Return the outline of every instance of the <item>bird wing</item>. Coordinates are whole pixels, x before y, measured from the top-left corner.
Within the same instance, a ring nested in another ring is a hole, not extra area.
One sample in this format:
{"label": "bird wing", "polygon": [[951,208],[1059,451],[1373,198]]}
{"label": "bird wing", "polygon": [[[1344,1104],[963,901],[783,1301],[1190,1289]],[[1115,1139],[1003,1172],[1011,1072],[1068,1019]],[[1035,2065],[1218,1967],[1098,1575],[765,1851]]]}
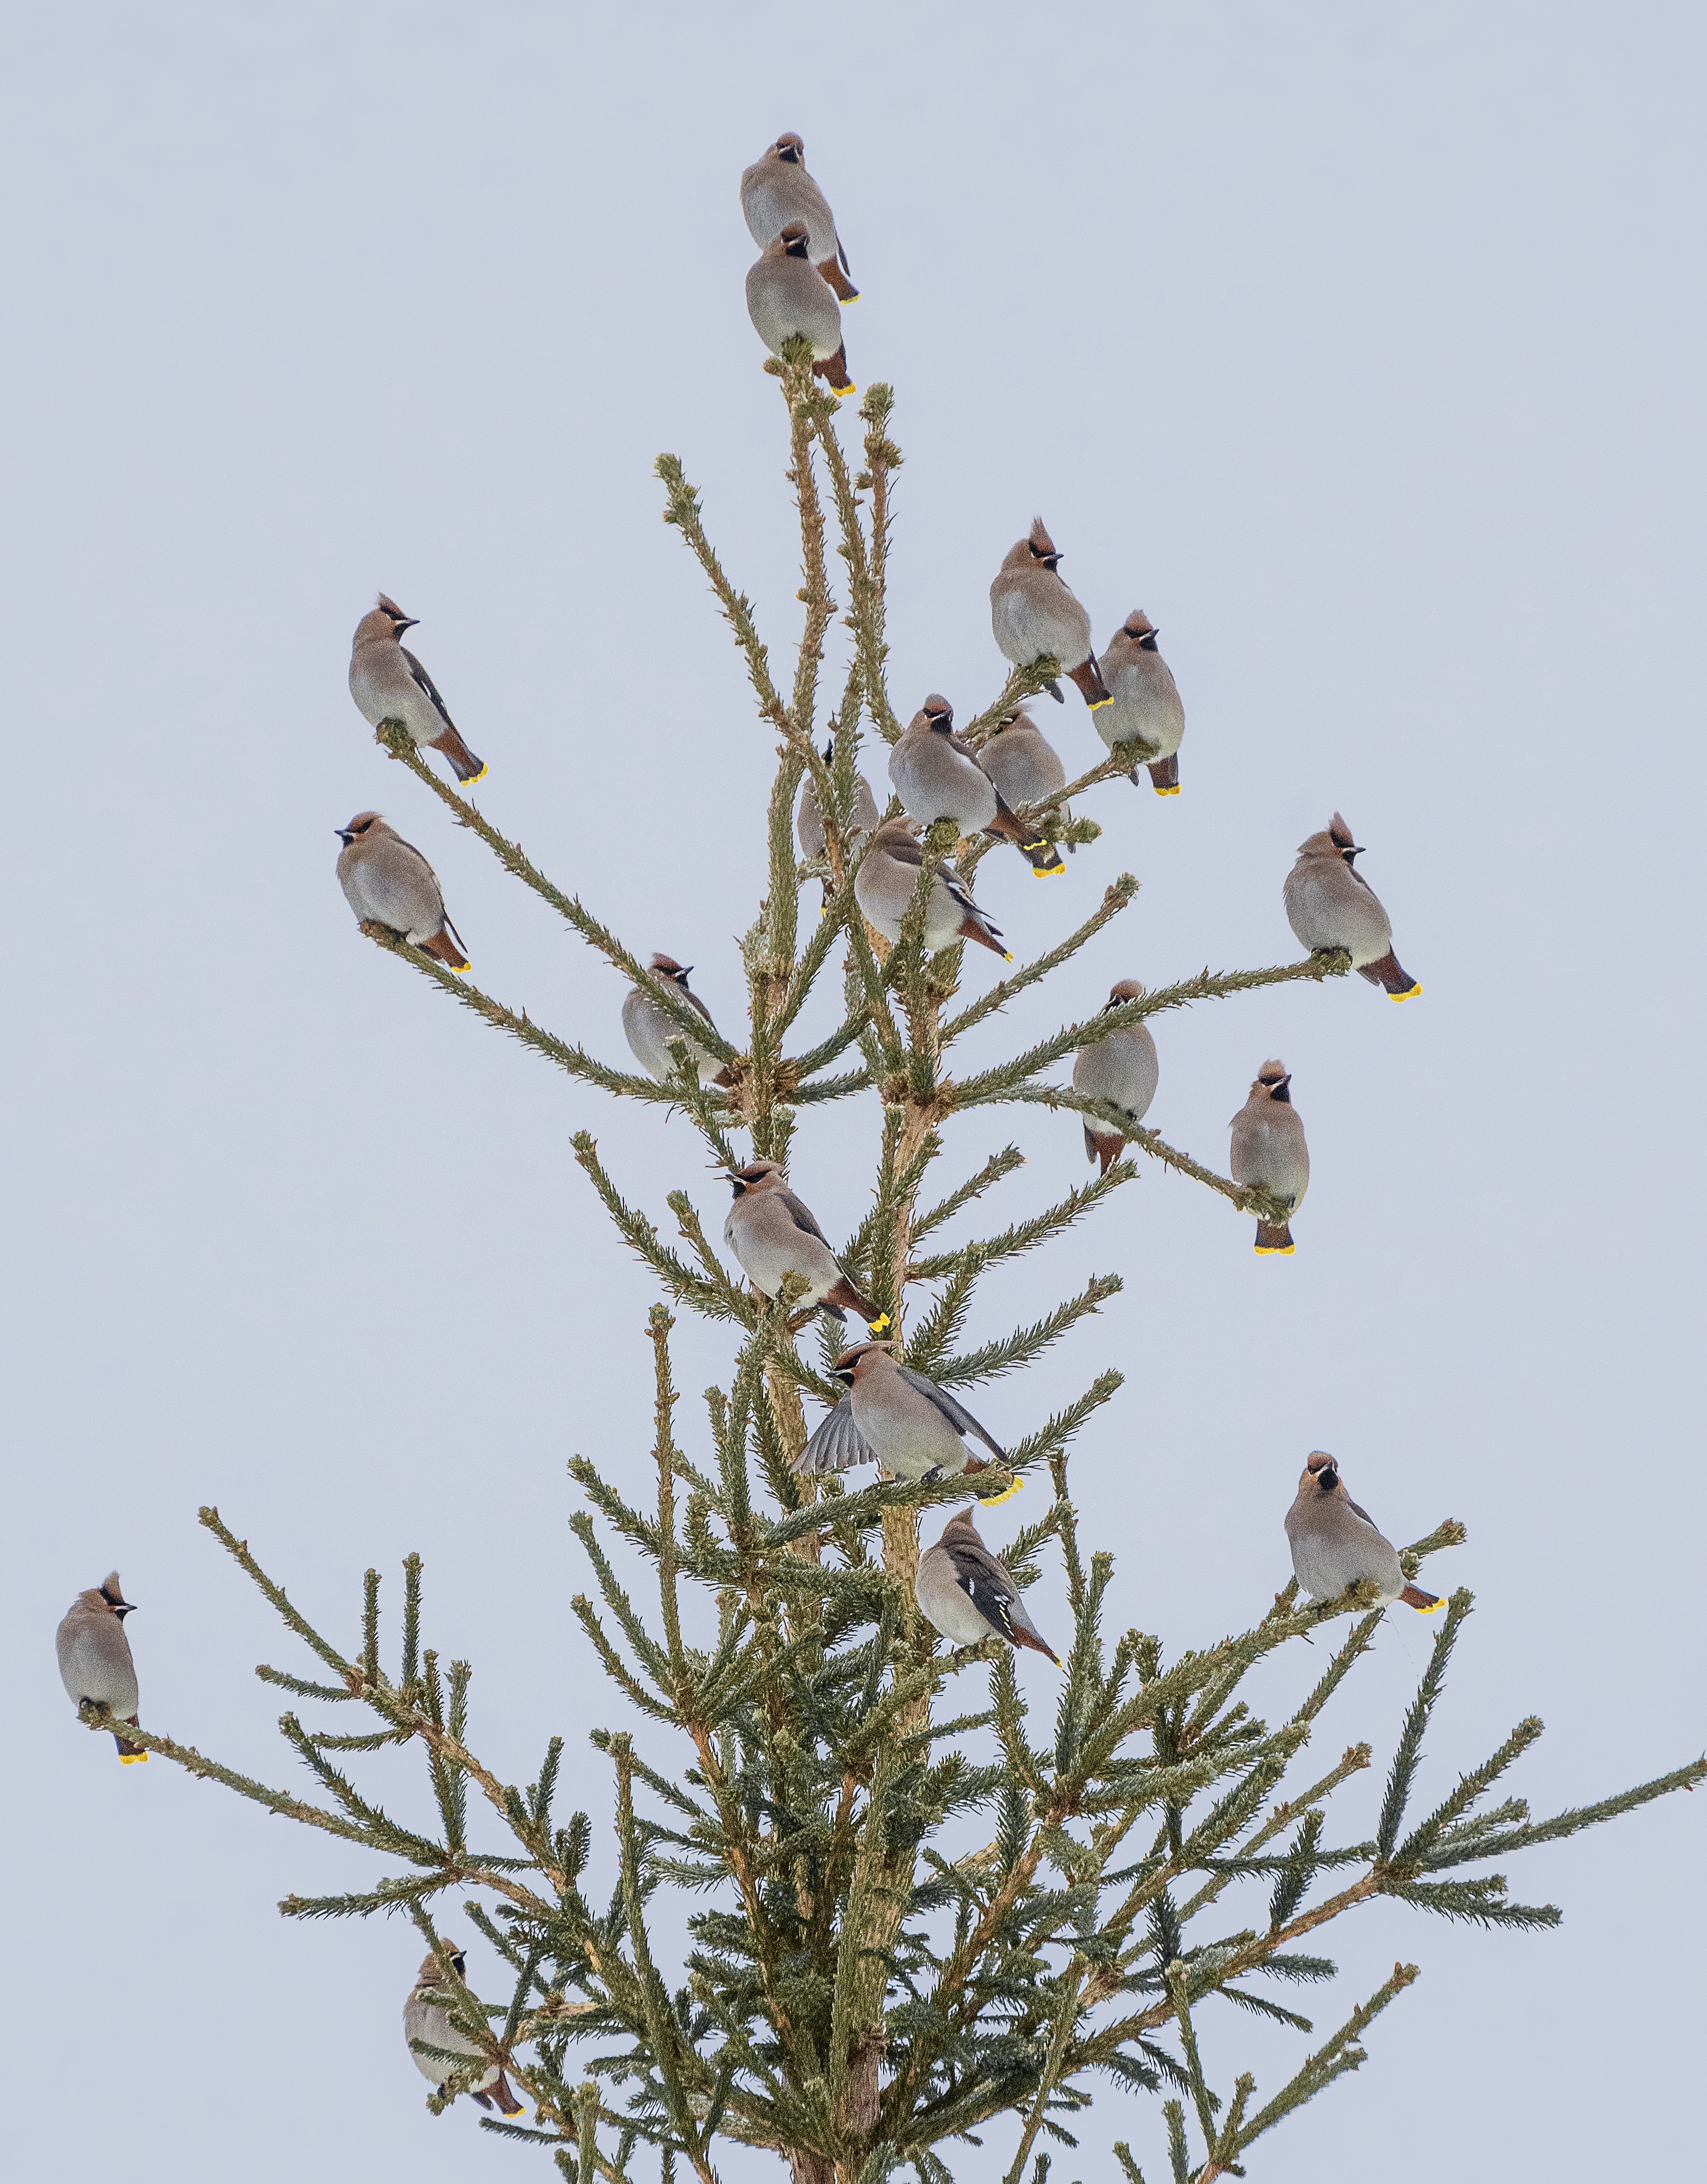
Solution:
{"label": "bird wing", "polygon": [[1378,1532],[1379,1529],[1375,1521],[1364,1508],[1346,1494],[1345,1497],[1347,1505],[1354,1513],[1371,1528]]}
{"label": "bird wing", "polygon": [[1006,1453],[983,1427],[953,1396],[926,1377],[902,1364],[897,1368],[901,1377],[934,1404],[960,1435],[970,1435],[982,1442],[999,1461],[1006,1461]]}
{"label": "bird wing", "polygon": [[956,1583],[986,1620],[1012,1643],[1014,1634],[1013,1608],[1016,1595],[1009,1580],[993,1558],[958,1546],[949,1550]]}
{"label": "bird wing", "polygon": [[775,1197],[788,1209],[797,1228],[828,1245],[828,1241],[810,1211],[798,1197],[790,1190],[783,1188],[774,1194]]}
{"label": "bird wing", "polygon": [[884,851],[896,862],[918,868],[922,865],[922,853],[920,844],[910,838],[903,837],[883,844]]}
{"label": "bird wing", "polygon": [[454,729],[454,725],[443,699],[425,668],[418,658],[405,647],[400,647],[403,657],[408,663],[414,680],[429,699],[448,727]]}
{"label": "bird wing", "polygon": [[850,1397],[845,1397],[823,1419],[804,1445],[793,1466],[798,1476],[816,1476],[876,1462],[876,1455],[854,1422]]}

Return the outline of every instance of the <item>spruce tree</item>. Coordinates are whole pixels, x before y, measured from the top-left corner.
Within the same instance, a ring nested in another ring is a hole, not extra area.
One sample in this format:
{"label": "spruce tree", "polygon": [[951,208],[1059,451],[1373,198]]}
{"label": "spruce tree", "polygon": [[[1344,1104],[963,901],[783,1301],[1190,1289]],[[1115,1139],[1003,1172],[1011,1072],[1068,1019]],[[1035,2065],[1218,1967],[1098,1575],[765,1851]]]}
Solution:
{"label": "spruce tree", "polygon": [[[1004,1644],[948,1648],[915,1606],[920,1520],[966,1499],[965,1482],[800,1479],[809,1407],[836,1403],[837,1334],[789,1290],[767,1303],[724,1261],[686,1189],[669,1191],[670,1240],[582,1129],[573,1150],[621,1241],[657,1278],[633,1450],[569,1466],[585,1502],[569,1519],[592,1578],[574,1613],[614,1691],[613,1724],[592,1738],[608,1769],[617,1854],[595,1896],[592,1817],[559,1809],[560,1736],[521,1786],[479,1755],[470,1722],[470,1667],[426,1646],[420,1559],[404,1560],[399,1626],[382,1648],[378,1574],[366,1573],[357,1627],[338,1643],[312,1627],[214,1508],[201,1516],[320,1668],[257,1671],[295,1702],[358,1708],[352,1730],[279,1724],[318,1793],[275,1791],[144,1723],[135,1741],[247,1799],[377,1854],[386,1869],[349,1893],[284,1903],[297,1919],[403,1915],[442,1963],[441,1999],[481,2059],[422,2048],[446,2072],[442,2108],[500,2060],[529,2107],[482,2128],[549,2153],[566,2180],[714,2179],[720,2139],[781,2155],[797,2184],[873,2184],[896,2173],[1042,2184],[1065,2147],[1070,2176],[1142,2176],[1128,2145],[1081,2144],[1098,2078],[1158,2102],[1156,2142],[1174,2184],[1239,2175],[1263,2135],[1362,2061],[1369,2027],[1418,1975],[1407,1963],[1323,2031],[1275,1992],[1334,1977],[1319,1930],[1380,1897],[1481,1926],[1549,1927],[1558,1910],[1511,1900],[1495,1864],[1702,1780],[1702,1762],[1539,1821],[1504,1779],[1543,1727],[1525,1719],[1482,1764],[1449,1785],[1426,1781],[1421,1750],[1472,1599],[1451,1596],[1414,1702],[1382,1750],[1360,1741],[1329,1763],[1309,1750],[1316,1718],[1368,1650],[1382,1614],[1366,1585],[1320,1609],[1286,1586],[1239,1635],[1184,1652],[1124,1623],[1114,1557],[1085,1548],[1069,1484],[1073,1437],[1122,1384],[1111,1369],[1008,1452],[1043,1506],[998,1546],[1021,1585],[1057,1561],[1074,1619],[1053,1720],[1035,1719]],[[1033,997],[1137,892],[1122,873],[1069,939],[963,1000],[961,946],[922,949],[926,890],[949,852],[969,879],[990,844],[931,827],[913,906],[892,950],[855,905],[854,790],[863,743],[875,777],[900,728],[885,677],[894,445],[889,388],[866,392],[854,453],[799,343],[779,363],[805,608],[792,674],[780,688],[751,604],[726,574],[680,461],[659,458],[665,508],[726,616],[777,759],[765,821],[765,893],[742,944],[750,1007],[742,1044],[727,1041],[420,755],[399,722],[379,740],[521,883],[727,1070],[727,1087],[704,1086],[684,1044],[667,1084],[613,1067],[376,926],[370,939],[577,1084],[687,1116],[719,1168],[787,1156],[800,1110],[859,1100],[881,1114],[870,1207],[837,1257],[886,1311],[907,1362],[957,1391],[1020,1371],[1120,1290],[1106,1274],[1009,1333],[968,1340],[980,1278],[1087,1217],[1153,1159],[1269,1219],[1287,1210],[1051,1078],[1058,1065],[1120,1027],[1259,986],[1345,975],[1344,955],[1184,978],[1136,1000],[1042,1031],[999,1065],[955,1075],[956,1049],[974,1028]],[[972,1242],[939,1235],[1023,1165],[1012,1146],[953,1181],[953,1124],[972,1110],[1017,1103],[1080,1111],[1124,1134],[1132,1150],[1099,1178]],[[1208,2082],[1198,2025],[1229,2006],[1293,2029],[1301,2053],[1284,2083]],[[728,1325],[734,1359],[693,1424],[681,1416],[670,1341],[680,1311]],[[436,1833],[395,1822],[358,1785],[360,1754],[416,1747],[438,1816]],[[439,1919],[448,1894],[507,1968],[505,1991],[487,1995],[459,1976]],[[1071,807],[1126,767],[1109,758],[1027,815],[1063,844],[1090,845],[1100,830]],[[1333,1792],[1375,1763],[1387,1777],[1374,1838],[1341,1842],[1329,1832]],[[1050,660],[1019,670],[963,732],[974,744],[1055,671]],[[1293,1680],[1283,1719],[1259,1719],[1242,1691],[1253,1669],[1280,1653]],[[803,1052],[792,1038],[807,1000],[840,972],[841,1023]],[[797,854],[793,814],[808,783],[826,819],[822,859]],[[691,1898],[683,1960],[663,1961],[658,1905]],[[1465,1535],[1450,1520],[1403,1551],[1407,1574]],[[642,1607],[612,1560],[617,1540],[651,1574]],[[823,691],[837,615],[848,633],[839,689]]]}

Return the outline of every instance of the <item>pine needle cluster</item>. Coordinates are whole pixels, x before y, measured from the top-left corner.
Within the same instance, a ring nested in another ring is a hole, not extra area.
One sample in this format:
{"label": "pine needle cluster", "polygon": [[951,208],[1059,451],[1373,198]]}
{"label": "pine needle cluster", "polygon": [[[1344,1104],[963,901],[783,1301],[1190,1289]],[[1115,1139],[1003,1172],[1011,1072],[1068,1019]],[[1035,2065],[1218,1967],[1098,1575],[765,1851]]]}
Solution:
{"label": "pine needle cluster", "polygon": [[[796,1292],[759,1297],[714,1247],[685,1191],[670,1192],[667,1237],[581,1131],[573,1150],[620,1238],[659,1285],[648,1326],[652,1462],[570,1466],[586,1505],[570,1519],[592,1578],[573,1610],[614,1692],[616,1726],[592,1738],[609,1769],[617,1853],[609,1895],[593,1893],[592,1817],[559,1810],[560,1737],[520,1787],[476,1753],[470,1721],[470,1668],[425,1646],[420,1563],[404,1562],[400,1624],[382,1658],[378,1575],[367,1573],[356,1638],[340,1646],[311,1625],[213,1508],[201,1516],[320,1669],[257,1672],[297,1702],[357,1709],[354,1730],[279,1724],[316,1790],[287,1796],[145,1726],[135,1741],[259,1804],[376,1853],[389,1869],[359,1892],[283,1903],[293,1918],[406,1916],[440,1961],[438,1997],[478,2057],[422,2048],[447,2073],[436,2109],[501,2062],[531,2112],[481,2127],[548,2153],[570,2184],[715,2177],[719,2141],[775,2151],[799,2184],[948,2183],[957,2175],[1037,2184],[1079,2143],[1098,2081],[1153,2097],[1172,2184],[1237,2175],[1264,2134],[1365,2059],[1368,2029],[1418,1974],[1404,1963],[1325,2035],[1286,1997],[1336,1976],[1319,1931],[1381,1897],[1482,1926],[1547,1927],[1559,1912],[1511,1900],[1496,1864],[1701,1780],[1701,1763],[1540,1822],[1503,1782],[1542,1726],[1531,1719],[1449,1789],[1424,1789],[1421,1752],[1471,1598],[1455,1592],[1391,1752],[1375,1837],[1331,1836],[1333,1793],[1376,1760],[1368,1743],[1311,1764],[1312,1730],[1382,1620],[1366,1586],[1324,1611],[1284,1591],[1245,1632],[1169,1658],[1159,1637],[1117,1624],[1112,1556],[1085,1550],[1069,1482],[1073,1437],[1121,1384],[1109,1370],[1008,1453],[1011,1472],[1043,1486],[1043,1512],[1001,1547],[1021,1586],[1056,1562],[1074,1621],[1053,1720],[1034,1718],[1007,1646],[948,1647],[914,1602],[921,1514],[966,1495],[964,1481],[800,1479],[808,1406],[839,1399]],[[968,1334],[981,1277],[1083,1221],[1153,1158],[1265,1218],[1286,1212],[1046,1073],[1121,1025],[1264,985],[1343,975],[1343,955],[1189,978],[1037,1037],[999,1065],[954,1074],[959,1043],[1070,961],[1137,894],[1123,874],[1068,939],[961,1003],[959,948],[922,949],[926,890],[946,854],[969,876],[986,846],[931,828],[914,905],[892,950],[864,923],[853,896],[859,748],[900,733],[886,684],[892,394],[870,387],[852,454],[799,343],[770,370],[781,382],[802,549],[803,625],[786,688],[675,456],[659,459],[665,510],[713,589],[778,753],[765,818],[766,892],[742,945],[749,1005],[742,1045],[729,1042],[426,763],[398,722],[379,739],[515,876],[681,1030],[668,1084],[612,1067],[379,928],[375,941],[570,1078],[687,1114],[718,1165],[787,1157],[801,1109],[864,1097],[882,1118],[870,1204],[839,1262],[892,1318],[906,1360],[947,1388],[973,1388],[1031,1362],[1120,1288],[1104,1274],[1005,1334]],[[937,1232],[997,1192],[1023,1163],[1011,1145],[946,1190],[933,1175],[957,1117],[973,1108],[1033,1103],[1078,1111],[1126,1134],[1132,1151],[1097,1179],[973,1242],[943,1246]],[[1209,2085],[1198,2025],[1232,2008],[1295,2031],[1301,2059],[1263,2100],[1252,2075]],[[692,1431],[681,1424],[670,1340],[683,1311],[732,1329],[733,1368]],[[395,1821],[357,1781],[360,1757],[403,1745],[419,1751],[436,1819],[429,1829]],[[504,1970],[498,1992],[464,1982],[438,1921],[448,1894]],[[1123,770],[1108,760],[1027,815],[1064,844],[1097,837],[1071,805]],[[1256,1666],[1282,1652],[1300,1671],[1284,1719],[1260,1719],[1241,1692]],[[1050,677],[1050,661],[1019,670],[965,731],[973,743]],[[840,1024],[803,1051],[791,1044],[805,1003],[840,972]],[[825,821],[825,855],[802,861],[792,819],[809,780]],[[851,638],[840,690],[824,697],[827,638],[839,613]],[[1449,1522],[1404,1552],[1407,1574],[1465,1535]],[[688,1039],[727,1067],[727,1089],[701,1086]],[[637,1602],[618,1563],[646,1568],[656,1600]],[[1075,2174],[1108,2176],[1109,2156],[1087,2148]],[[1111,2157],[1136,2184],[1143,2172],[1124,2142]]]}

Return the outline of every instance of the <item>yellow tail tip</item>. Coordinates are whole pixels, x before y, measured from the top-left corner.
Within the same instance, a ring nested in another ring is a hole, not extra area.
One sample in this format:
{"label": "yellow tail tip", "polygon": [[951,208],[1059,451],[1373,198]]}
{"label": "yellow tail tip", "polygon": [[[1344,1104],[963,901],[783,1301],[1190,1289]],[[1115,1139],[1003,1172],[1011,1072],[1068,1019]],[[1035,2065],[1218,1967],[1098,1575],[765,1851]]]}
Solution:
{"label": "yellow tail tip", "polygon": [[1420,982],[1414,982],[1410,987],[1402,992],[1389,994],[1388,998],[1396,1002],[1402,1002],[1420,995],[1421,989]]}
{"label": "yellow tail tip", "polygon": [[1283,1246],[1265,1246],[1259,1245],[1254,1247],[1255,1256],[1293,1256],[1295,1251],[1295,1244]]}
{"label": "yellow tail tip", "polygon": [[1440,1612],[1446,1603],[1444,1599],[1437,1597],[1430,1605],[1417,1611],[1421,1613],[1431,1615]]}
{"label": "yellow tail tip", "polygon": [[1010,963],[1016,959],[1011,951],[1003,950],[1004,961]]}
{"label": "yellow tail tip", "polygon": [[1089,710],[1093,712],[1113,703],[1110,696],[1105,696],[1102,698],[1088,701]]}
{"label": "yellow tail tip", "polygon": [[1002,1492],[993,1496],[978,1497],[980,1507],[986,1508],[993,1508],[1009,1500],[1023,1489],[1025,1481],[1016,1477]]}
{"label": "yellow tail tip", "polygon": [[892,1323],[892,1316],[886,1312],[881,1314],[874,1320],[868,1322],[868,1326],[872,1331],[880,1333]]}
{"label": "yellow tail tip", "polygon": [[832,388],[831,391],[840,398],[851,396],[857,392],[857,387],[852,382],[844,386]]}
{"label": "yellow tail tip", "polygon": [[120,1763],[125,1765],[138,1763],[145,1763],[149,1755],[146,1752],[120,1755]]}
{"label": "yellow tail tip", "polygon": [[1159,796],[1176,796],[1181,794],[1181,789],[1178,784],[1168,786],[1155,786],[1154,793]]}
{"label": "yellow tail tip", "polygon": [[465,788],[471,788],[487,777],[490,771],[489,764],[482,763],[480,771],[475,775],[467,778],[461,785]]}

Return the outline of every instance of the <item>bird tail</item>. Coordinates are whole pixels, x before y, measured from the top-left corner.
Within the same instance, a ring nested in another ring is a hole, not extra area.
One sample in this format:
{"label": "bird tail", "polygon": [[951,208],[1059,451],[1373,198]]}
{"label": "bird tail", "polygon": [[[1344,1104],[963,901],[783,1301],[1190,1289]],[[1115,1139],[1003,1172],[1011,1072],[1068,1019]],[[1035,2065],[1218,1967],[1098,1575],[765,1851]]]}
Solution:
{"label": "bird tail", "polygon": [[996,816],[985,832],[1012,842],[1030,861],[1035,876],[1042,877],[1063,875],[1065,868],[1056,846],[1017,816],[998,794]]}
{"label": "bird tail", "polygon": [[1118,1134],[1096,1131],[1087,1123],[1084,1134],[1088,1159],[1100,1162],[1100,1173],[1105,1175],[1123,1150],[1126,1140]]}
{"label": "bird tail", "polygon": [[839,397],[847,397],[857,391],[848,375],[844,346],[840,346],[831,357],[815,363],[815,372],[825,377],[833,393]]}
{"label": "bird tail", "polygon": [[711,1080],[714,1085],[719,1088],[726,1089],[734,1086],[736,1078],[732,1070],[726,1066]]}
{"label": "bird tail", "polygon": [[501,2070],[492,2086],[487,2089],[501,2112],[507,2117],[517,2115],[522,2113],[524,2104],[518,2099],[509,2086],[505,2073]]}
{"label": "bird tail", "polygon": [[836,295],[839,303],[847,304],[859,299],[860,292],[852,283],[838,259],[833,257],[820,263],[817,270]]}
{"label": "bird tail", "polygon": [[1111,696],[1105,686],[1094,655],[1090,655],[1076,666],[1066,671],[1093,711],[1111,702]]}
{"label": "bird tail", "polygon": [[976,941],[1001,956],[1004,961],[1012,961],[1011,952],[1003,947],[1000,940],[979,916],[968,913],[956,929],[958,937]]}
{"label": "bird tail", "polygon": [[872,1303],[843,1275],[826,1294],[822,1302],[843,1315],[848,1309],[855,1312],[874,1333],[880,1334],[891,1325],[891,1316]]}
{"label": "bird tail", "polygon": [[[993,1493],[977,1493],[977,1498],[981,1507],[993,1508],[999,1506],[1023,1490],[1024,1479],[1014,1475],[1007,1485]],[[965,1461],[960,1475],[969,1477],[994,1469],[993,1466],[986,1459],[969,1454]]]}
{"label": "bird tail", "polygon": [[1258,1256],[1292,1255],[1295,1248],[1288,1223],[1276,1226],[1259,1220],[1254,1250]]}
{"label": "bird tail", "polygon": [[470,785],[485,777],[489,770],[486,763],[471,752],[454,727],[448,727],[429,744],[447,757],[460,785]]}
{"label": "bird tail", "polygon": [[1040,1635],[1030,1630],[1015,1618],[1012,1620],[1011,1635],[1014,1645],[1037,1651],[1046,1656],[1059,1668],[1061,1664],[1059,1658]]}
{"label": "bird tail", "polygon": [[465,972],[470,968],[469,959],[453,938],[448,921],[445,928],[420,944],[423,951],[431,955],[457,973]]}
{"label": "bird tail", "polygon": [[[148,1756],[147,1748],[114,1733],[114,1741],[121,1763],[126,1764],[145,1763]],[[127,1719],[127,1725],[134,1727],[138,1726],[138,1717],[133,1716]]]}
{"label": "bird tail", "polygon": [[1395,954],[1390,950],[1384,956],[1370,963],[1358,967],[1359,974],[1371,983],[1380,985],[1393,1000],[1404,1001],[1420,994],[1421,986],[1399,964]]}
{"label": "bird tail", "polygon": [[1180,794],[1178,755],[1176,752],[1165,758],[1148,764],[1148,768],[1156,794],[1159,795],[1173,795]]}
{"label": "bird tail", "polygon": [[1431,1613],[1440,1608],[1443,1603],[1442,1598],[1421,1590],[1414,1585],[1407,1585],[1398,1596],[1404,1603],[1421,1613]]}

